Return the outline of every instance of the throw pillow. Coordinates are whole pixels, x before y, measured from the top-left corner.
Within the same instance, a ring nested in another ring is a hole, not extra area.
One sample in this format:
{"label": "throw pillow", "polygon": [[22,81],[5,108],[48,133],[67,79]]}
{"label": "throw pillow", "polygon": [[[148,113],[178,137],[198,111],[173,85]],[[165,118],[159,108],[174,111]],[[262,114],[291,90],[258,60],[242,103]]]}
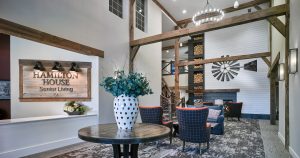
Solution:
{"label": "throw pillow", "polygon": [[209,109],[208,119],[209,117],[209,119],[213,119],[217,120],[219,115],[220,115],[221,111],[222,110]]}

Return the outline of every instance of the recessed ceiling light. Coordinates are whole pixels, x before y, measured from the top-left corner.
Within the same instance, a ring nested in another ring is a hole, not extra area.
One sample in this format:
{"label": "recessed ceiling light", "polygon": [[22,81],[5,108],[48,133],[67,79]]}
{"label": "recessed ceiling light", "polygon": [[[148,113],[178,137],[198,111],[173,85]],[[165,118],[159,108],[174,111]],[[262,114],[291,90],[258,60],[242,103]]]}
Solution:
{"label": "recessed ceiling light", "polygon": [[183,45],[183,43],[180,43],[180,47],[184,46]]}
{"label": "recessed ceiling light", "polygon": [[185,10],[182,10],[182,13],[185,14],[187,13],[187,10],[183,9]]}
{"label": "recessed ceiling light", "polygon": [[169,50],[166,50],[166,53],[169,53]]}

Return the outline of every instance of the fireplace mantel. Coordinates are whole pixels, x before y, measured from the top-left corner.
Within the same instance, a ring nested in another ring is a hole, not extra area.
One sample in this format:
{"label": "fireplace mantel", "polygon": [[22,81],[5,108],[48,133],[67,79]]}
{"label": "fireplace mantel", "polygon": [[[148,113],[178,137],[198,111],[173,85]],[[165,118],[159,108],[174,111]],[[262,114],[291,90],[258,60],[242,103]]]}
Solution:
{"label": "fireplace mantel", "polygon": [[187,93],[235,93],[240,92],[240,89],[206,89],[204,90],[196,90],[192,91],[190,90],[186,90]]}

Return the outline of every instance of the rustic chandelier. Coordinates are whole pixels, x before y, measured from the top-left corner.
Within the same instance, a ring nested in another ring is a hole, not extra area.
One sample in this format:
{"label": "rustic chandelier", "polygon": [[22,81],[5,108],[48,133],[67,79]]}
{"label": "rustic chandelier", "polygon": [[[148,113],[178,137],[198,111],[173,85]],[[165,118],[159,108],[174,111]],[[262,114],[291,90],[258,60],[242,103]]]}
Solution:
{"label": "rustic chandelier", "polygon": [[204,23],[213,22],[217,22],[223,19],[224,15],[225,15],[223,10],[222,12],[222,9],[215,8],[210,4],[208,0],[207,0],[206,7],[205,5],[204,9],[199,12],[198,12],[193,16],[192,20],[195,25],[198,26]]}

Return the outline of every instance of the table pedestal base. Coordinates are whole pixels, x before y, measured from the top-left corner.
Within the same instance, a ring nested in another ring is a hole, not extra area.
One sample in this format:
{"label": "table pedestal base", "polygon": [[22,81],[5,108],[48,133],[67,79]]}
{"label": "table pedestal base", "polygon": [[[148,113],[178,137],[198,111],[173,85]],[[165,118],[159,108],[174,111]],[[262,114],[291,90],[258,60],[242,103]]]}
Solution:
{"label": "table pedestal base", "polygon": [[[112,147],[113,145],[114,158],[122,158],[120,157],[124,156],[124,158],[129,158],[129,155],[132,158],[138,158],[138,148],[139,144],[123,144],[123,153],[121,150],[121,144],[113,144]],[[130,151],[129,149],[130,146]]]}

